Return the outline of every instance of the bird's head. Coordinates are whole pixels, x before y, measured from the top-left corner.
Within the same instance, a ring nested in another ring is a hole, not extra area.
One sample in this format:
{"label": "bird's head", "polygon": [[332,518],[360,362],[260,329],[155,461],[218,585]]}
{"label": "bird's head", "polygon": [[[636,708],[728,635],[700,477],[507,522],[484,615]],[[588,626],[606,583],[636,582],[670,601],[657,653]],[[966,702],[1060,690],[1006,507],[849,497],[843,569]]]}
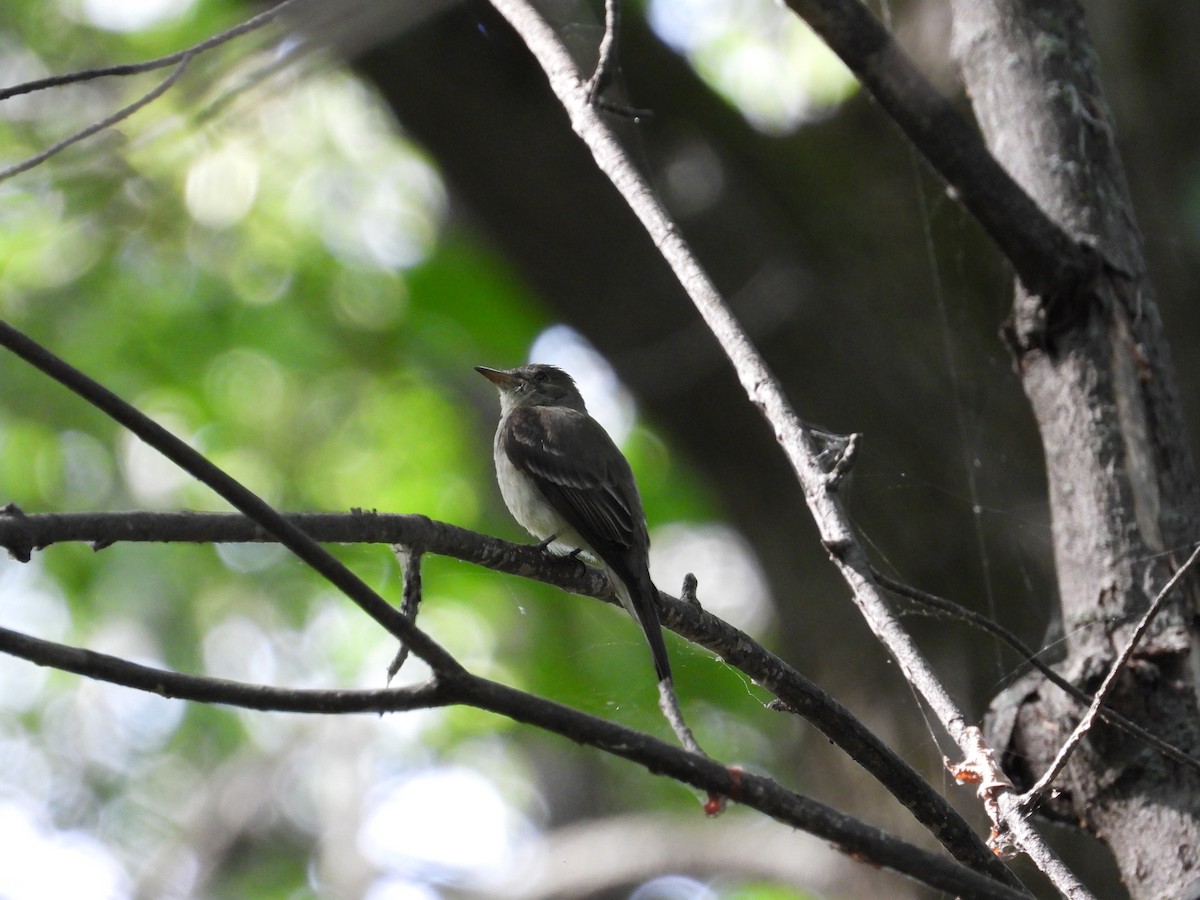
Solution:
{"label": "bird's head", "polygon": [[500,392],[503,412],[522,406],[559,406],[586,413],[585,403],[573,379],[564,371],[552,365],[532,364],[508,370],[499,370],[477,365],[475,369],[495,384]]}

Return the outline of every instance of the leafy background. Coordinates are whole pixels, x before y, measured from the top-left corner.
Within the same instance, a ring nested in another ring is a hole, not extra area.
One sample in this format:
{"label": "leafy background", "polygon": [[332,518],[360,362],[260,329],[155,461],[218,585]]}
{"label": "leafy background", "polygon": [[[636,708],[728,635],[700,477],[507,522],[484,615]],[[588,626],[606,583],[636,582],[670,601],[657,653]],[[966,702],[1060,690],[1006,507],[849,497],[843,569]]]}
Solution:
{"label": "leafy background", "polygon": [[[912,697],[888,687],[890,663],[868,639],[797,518],[745,539],[792,488],[771,468],[763,485],[744,490],[734,468],[772,452],[769,435],[748,430],[746,454],[705,454],[721,438],[704,415],[724,395],[705,378],[725,368],[682,326],[687,349],[648,357],[609,335],[604,347],[652,415],[579,330],[641,313],[585,300],[570,310],[504,249],[529,223],[490,221],[462,168],[399,125],[378,90],[379,62],[349,70],[330,52],[254,35],[200,57],[175,89],[125,123],[0,186],[0,314],[170,427],[281,509],[412,511],[522,541],[493,484],[490,450],[497,400],[472,365],[556,360],[574,372],[637,471],[654,537],[654,576],[667,591],[696,570],[705,605],[774,646],[845,700],[936,781],[941,760]],[[1036,645],[1046,629],[1049,564],[1037,445],[996,331],[1007,304],[1008,275],[811,35],[770,4],[656,0],[630,9],[629,67],[650,54],[650,74],[629,71],[631,100],[655,107],[640,146],[660,188],[749,321],[806,416],[869,436],[853,485],[852,512],[890,570],[995,611]],[[799,883],[854,896],[909,888],[735,808],[705,823],[692,793],[625,765],[469,709],[329,720],[178,704],[0,658],[0,896],[529,896],[597,860],[613,869],[642,856],[660,864],[623,877],[629,888],[667,869],[693,876],[652,880],[637,897],[797,897]],[[380,686],[395,647],[355,609],[278,548],[64,545],[0,567],[0,619],[6,627],[189,672],[293,686]],[[447,560],[426,558],[424,625],[475,671],[664,736],[646,649],[632,622],[607,607]],[[1128,149],[1185,386],[1196,383],[1195,313],[1184,300],[1196,243],[1196,155],[1175,151],[1190,135],[1155,85],[1180,84],[1197,14],[1161,4],[1139,17],[1098,2],[1092,12]],[[0,359],[0,498],[28,510],[221,509],[219,501],[83,404],[12,358]],[[686,711],[707,749],[919,839],[907,818],[802,723],[762,710],[763,694],[718,660],[668,637]],[[215,0],[15,2],[0,9],[0,84],[172,52],[242,20],[247,6]],[[15,162],[140,95],[162,73],[58,89],[0,103],[1,156]],[[977,712],[1016,668],[985,641],[918,619],[912,626]],[[927,69],[945,75],[945,17],[918,1],[883,8]],[[337,550],[383,596],[399,600],[399,568],[385,547]],[[517,54],[475,3],[462,14],[488,52]],[[569,38],[594,46],[595,17],[558,3]],[[710,227],[700,215],[722,190],[747,200]],[[516,190],[467,147],[494,194]],[[614,280],[634,265],[620,249],[603,249]],[[571,279],[575,257],[547,247]]]}
{"label": "leafy background", "polygon": [[[399,131],[368,86],[331,60],[306,58],[257,84],[271,50],[249,39],[200,60],[176,90],[118,128],[0,187],[0,307],[7,319],[142,408],[282,509],[409,511],[522,540],[499,503],[489,459],[496,400],[472,363],[519,364],[553,321],[502,261],[451,216],[436,165]],[[580,804],[599,812],[647,805],[699,814],[691,794],[468,709],[332,722],[182,704],[6,661],[0,661],[0,823],[8,856],[0,882],[3,896],[300,896],[435,896],[437,885],[498,888],[512,879],[517,843]],[[0,569],[6,626],[183,671],[294,686],[380,686],[394,647],[367,619],[284,552],[264,547],[62,546]],[[644,647],[632,625],[608,609],[449,561],[426,558],[425,625],[473,669],[639,728],[662,732]],[[29,511],[147,508],[223,509],[223,503],[104,418],[12,358],[3,364],[0,416],[0,495]],[[132,24],[99,4],[25,4],[6,7],[4,82],[171,52],[235,23],[246,10],[226,3],[177,4]],[[703,546],[752,568],[747,552],[725,550],[707,491],[637,415],[601,358],[562,328],[549,337],[559,356],[594,370],[587,388],[605,395],[667,546]],[[86,84],[8,101],[0,124],[5,158],[17,161],[150,88],[162,73]],[[753,687],[676,641],[671,649],[688,684],[690,714],[721,756],[771,757],[770,742],[751,725],[760,705]],[[398,567],[385,547],[339,551],[384,596],[398,598]],[[552,766],[587,769],[591,783],[547,796],[542,757],[565,757]]]}

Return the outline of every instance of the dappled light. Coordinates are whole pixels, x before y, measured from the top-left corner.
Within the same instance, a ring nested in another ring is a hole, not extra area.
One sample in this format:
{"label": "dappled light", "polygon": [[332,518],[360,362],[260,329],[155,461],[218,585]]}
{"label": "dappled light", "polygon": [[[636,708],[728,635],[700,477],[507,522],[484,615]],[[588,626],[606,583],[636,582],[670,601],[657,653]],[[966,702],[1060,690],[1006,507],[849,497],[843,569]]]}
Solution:
{"label": "dappled light", "polygon": [[671,590],[677,590],[687,572],[695,574],[699,582],[699,595],[705,607],[722,618],[752,634],[760,633],[771,624],[772,606],[764,573],[751,548],[736,530],[727,525],[714,523],[669,523],[652,531],[651,559],[655,577]]}
{"label": "dappled light", "polygon": [[[1011,898],[1018,882],[1004,855],[1061,852],[1022,805],[1076,824],[1073,789],[1021,799],[1011,749],[1035,731],[1080,730],[1074,767],[1121,742],[1131,781],[1165,763],[1182,797],[1200,770],[1194,747],[1166,744],[1137,691],[1187,694],[1178,665],[1196,624],[1169,590],[1191,570],[1188,443],[1139,442],[1184,428],[1162,334],[1190,323],[1191,250],[1162,233],[1113,256],[1100,223],[1081,240],[988,143],[997,124],[969,118],[984,92],[956,93],[971,64],[929,78],[900,49],[937,43],[950,58],[950,20],[984,5],[953,3],[840,4],[852,26],[817,21],[789,0],[660,0],[527,6],[524,0],[251,6],[208,0],[13,0],[0,24],[0,89],[26,90],[0,106],[0,524],[12,538],[0,572],[0,897],[8,898],[363,897],[378,900],[624,896],[645,900],[806,900],[811,896],[926,896]],[[1053,468],[1080,448],[1039,445],[1040,429],[1084,410],[1138,427],[1106,444],[1098,484],[1137,509],[1097,547],[1130,577],[1094,583],[1097,608],[1058,625],[1063,551],[1090,573],[1089,530],[1062,541],[1062,514],[1076,483]],[[1127,172],[1169,236],[1196,224],[1194,148],[1158,156],[1164,115],[1134,117],[1170,93],[1108,48],[1139,161]],[[1121,398],[1030,416],[1030,375],[1094,334],[1116,335],[1085,388],[1129,388]],[[1114,701],[1078,724],[1110,656],[1160,587],[1162,642],[1125,672]],[[1107,48],[1174,43],[1128,11],[1094,14]],[[984,720],[1007,687],[1025,703],[1062,702],[1056,717],[1001,719],[995,744]],[[1098,88],[1083,102],[1089,152],[1115,135]],[[499,444],[496,391],[473,368],[555,366],[507,382]],[[1177,341],[1182,407],[1195,408],[1196,340]],[[1176,286],[1161,322],[1144,273],[1158,266]],[[1069,864],[1104,885],[1094,847],[1063,844]],[[1100,192],[1067,191],[1062,203],[1123,194],[1122,175]],[[1156,197],[1148,174],[1160,168],[1186,189]],[[1091,643],[1102,648],[1076,671],[1055,661]],[[74,71],[69,84],[20,84]]]}
{"label": "dappled light", "polygon": [[635,402],[628,390],[622,385],[610,364],[579,332],[564,324],[555,324],[538,335],[529,349],[526,362],[556,365],[571,374],[587,403],[589,412],[602,425],[618,445],[623,445],[633,427],[637,413]]}
{"label": "dappled light", "polygon": [[778,4],[760,0],[747,3],[734,0],[653,0],[649,6],[650,22],[665,42],[685,53],[697,72],[756,128],[771,134],[785,134],[808,122],[822,118],[854,92],[857,84],[850,72],[810,30]]}
{"label": "dappled light", "polygon": [[367,810],[358,839],[364,854],[384,872],[404,875],[420,881],[482,887],[491,879],[507,877],[505,869],[513,860],[513,847],[528,828],[490,782],[472,769],[449,767],[412,772],[404,777],[381,782],[366,799]]}
{"label": "dappled light", "polygon": [[6,864],[0,872],[0,893],[10,897],[60,896],[116,898],[128,895],[131,879],[100,841],[82,832],[52,830],[41,817],[10,803],[1,803],[0,808],[0,834],[4,836]]}
{"label": "dappled light", "polygon": [[97,27],[119,32],[133,32],[165,24],[183,15],[196,0],[62,0],[57,4],[68,14],[76,16]]}

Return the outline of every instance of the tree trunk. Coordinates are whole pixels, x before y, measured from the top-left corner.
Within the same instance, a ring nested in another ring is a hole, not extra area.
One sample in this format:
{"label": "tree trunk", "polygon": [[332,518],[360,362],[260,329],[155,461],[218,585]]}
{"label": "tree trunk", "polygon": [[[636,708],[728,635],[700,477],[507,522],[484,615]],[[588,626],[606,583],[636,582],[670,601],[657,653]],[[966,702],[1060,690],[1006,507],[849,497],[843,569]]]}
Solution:
{"label": "tree trunk", "polygon": [[[1008,335],[1037,422],[1045,454],[1066,654],[1064,672],[1084,689],[1095,690],[1139,618],[1200,535],[1200,492],[1180,408],[1176,379],[1143,258],[1142,247],[1082,11],[1074,0],[955,0],[954,45],[974,108],[993,153],[1034,198],[1075,238],[1097,250],[1102,260],[1093,283],[1078,296],[1049,300],[1018,289]],[[1109,729],[1094,730],[1055,785],[1061,792],[1042,811],[1081,825],[1111,847],[1133,897],[1178,897],[1200,874],[1200,778]],[[1198,579],[1189,576],[1163,611],[1118,686],[1113,702],[1122,712],[1196,756],[1200,749],[1200,721],[1189,663]],[[1011,724],[1009,758],[1023,760],[1015,775],[1039,776],[1080,715],[1058,692],[1034,686],[1017,698],[1020,708],[997,711]]]}

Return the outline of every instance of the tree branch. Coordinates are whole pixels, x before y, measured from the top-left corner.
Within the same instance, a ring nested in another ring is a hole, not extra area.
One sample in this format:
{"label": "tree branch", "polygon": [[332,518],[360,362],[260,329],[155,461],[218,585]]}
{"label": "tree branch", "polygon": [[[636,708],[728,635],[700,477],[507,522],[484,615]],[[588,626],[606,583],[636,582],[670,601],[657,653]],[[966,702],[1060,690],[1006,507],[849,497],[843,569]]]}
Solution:
{"label": "tree branch", "polygon": [[0,89],[0,102],[15,96],[32,93],[52,88],[81,83],[105,77],[124,76],[139,74],[184,63],[196,56],[270,23],[288,8],[305,0],[283,0],[273,7],[224,31],[210,37],[181,51],[143,62],[88,69],[27,82]]}
{"label": "tree branch", "polygon": [[36,154],[0,170],[0,182],[32,169],[64,150],[128,118],[163,95],[176,84],[189,64],[196,56],[261,27],[276,19],[285,9],[303,0],[283,0],[274,7],[222,32],[181,51],[141,63],[119,65],[85,70],[40,79],[0,89],[0,101],[16,96],[112,76],[127,76],[174,66],[174,70],[156,86],[130,104],[60,140]]}
{"label": "tree branch", "polygon": [[[797,476],[826,548],[851,588],[855,600],[870,627],[896,659],[902,672],[933,710],[966,758],[975,754],[978,743],[963,714],[889,609],[881,590],[872,577],[869,562],[820,463],[821,451],[817,438],[792,409],[782,389],[671,220],[587,98],[587,91],[573,62],[555,34],[524,0],[492,0],[493,5],[511,24],[543,68],[574,129],[645,228],[730,359],[747,394],[768,420]],[[1019,845],[1063,892],[1077,898],[1089,895],[1023,817],[1012,789],[999,789],[996,796],[997,830],[1008,829]],[[997,768],[991,781],[1004,781],[1003,773]],[[1047,273],[1034,268],[1040,279]]]}
{"label": "tree branch", "polygon": [[167,92],[181,77],[192,57],[189,53],[185,53],[177,64],[175,69],[155,87],[130,104],[60,140],[36,154],[0,170],[0,182],[32,169],[69,147],[129,117]]}
{"label": "tree branch", "polygon": [[297,556],[343,592],[378,623],[409,646],[411,651],[437,672],[461,670],[461,666],[447,651],[414,625],[302,530],[279,514],[268,504],[188,445],[119,397],[65,362],[7,323],[0,320],[0,344],[75,393],[94,407],[122,425],[226,500],[272,535]]}
{"label": "tree branch", "polygon": [[[873,568],[874,576],[885,590],[933,610],[931,614],[959,620],[992,635],[1017,652],[1027,664],[1034,668],[1053,684],[1082,704],[1087,705],[1094,703],[1094,697],[1077,687],[1040,659],[1038,653],[1018,638],[1013,632],[990,619],[954,602],[895,580]],[[1195,771],[1200,771],[1200,761],[1148,731],[1109,707],[1100,704],[1096,713],[1104,720],[1150,746],[1168,758]]]}
{"label": "tree branch", "polygon": [[320,714],[406,711],[460,704],[499,714],[640,764],[652,773],[665,776],[709,793],[723,796],[830,841],[843,853],[904,874],[932,887],[965,897],[1010,900],[1026,896],[962,865],[916,847],[806,797],[787,790],[770,778],[742,772],[735,773],[718,763],[633,730],[471,674],[461,669],[435,675],[422,685],[377,691],[288,689],[182,674],[142,665],[113,656],[46,641],[0,627],[0,651],[34,662],[166,697],[255,709]]}
{"label": "tree branch", "polygon": [[1119,675],[1123,672],[1139,643],[1154,619],[1163,607],[1165,601],[1200,556],[1200,545],[1197,546],[1187,560],[1172,576],[1155,597],[1128,639],[1124,648],[1112,665],[1086,712],[1045,772],[1020,800],[1026,808],[1033,808],[1065,766],[1070,757],[1093,724],[1098,714],[1115,687]]}
{"label": "tree branch", "polygon": [[[660,594],[662,624],[737,668],[778,699],[778,708],[804,717],[874,777],[959,860],[998,877],[1005,869],[961,816],[917,771],[895,754],[841,704],[748,635],[689,601]],[[608,578],[598,569],[537,550],[535,546],[514,544],[417,515],[397,515],[357,510],[348,514],[312,513],[290,514],[285,517],[316,540],[326,543],[379,543],[421,547],[426,551],[555,586],[569,592],[616,603]],[[82,541],[101,548],[118,541],[205,543],[272,541],[276,539],[256,523],[236,513],[157,512],[24,514],[11,504],[0,511],[0,545],[17,558],[27,560],[31,551],[65,541]]]}
{"label": "tree branch", "polygon": [[888,31],[861,0],[785,0],[788,7],[804,20],[854,73],[951,189],[955,198],[981,224],[1013,266],[1018,277],[1031,293],[1047,296],[1073,295],[1096,271],[1100,259],[1093,249],[1077,241],[1052,220],[996,160],[977,131],[957,112],[952,103],[929,82]]}

